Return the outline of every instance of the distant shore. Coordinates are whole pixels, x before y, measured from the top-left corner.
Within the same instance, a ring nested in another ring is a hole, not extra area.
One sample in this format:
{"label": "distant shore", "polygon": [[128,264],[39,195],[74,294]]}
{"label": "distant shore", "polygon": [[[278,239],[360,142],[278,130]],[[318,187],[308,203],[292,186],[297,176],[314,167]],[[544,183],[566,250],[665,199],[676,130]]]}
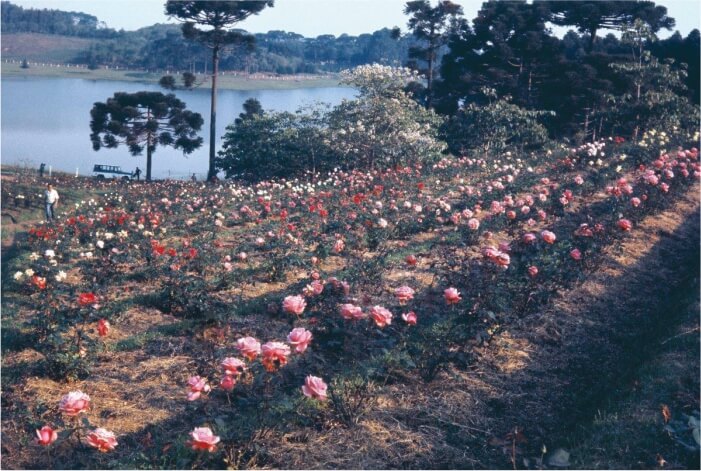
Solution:
{"label": "distant shore", "polygon": [[[93,70],[63,65],[45,65],[30,63],[27,69],[21,68],[19,63],[11,63],[3,62],[1,66],[2,77],[39,77],[62,78],[76,78],[90,80],[105,80],[135,82],[157,84],[159,80],[166,73],[160,73],[121,69],[97,69]],[[284,76],[265,76],[255,75],[247,76],[225,73],[218,78],[218,88],[233,90],[275,90],[336,87],[340,86],[338,78],[334,76]],[[200,88],[210,88],[209,77],[198,73],[196,83],[201,83]]]}

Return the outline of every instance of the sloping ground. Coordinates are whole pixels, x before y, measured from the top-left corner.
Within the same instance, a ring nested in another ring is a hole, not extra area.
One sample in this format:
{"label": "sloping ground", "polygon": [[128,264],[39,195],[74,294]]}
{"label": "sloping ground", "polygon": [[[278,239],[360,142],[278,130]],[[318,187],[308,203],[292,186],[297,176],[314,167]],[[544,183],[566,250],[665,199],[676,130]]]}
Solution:
{"label": "sloping ground", "polygon": [[2,55],[4,59],[22,60],[26,59],[31,62],[58,62],[63,63],[71,61],[80,52],[88,49],[96,40],[66,36],[34,33],[4,33],[2,37]]}
{"label": "sloping ground", "polygon": [[698,279],[691,279],[687,286],[681,286],[679,309],[682,315],[683,322],[669,329],[668,337],[663,340],[649,343],[645,350],[654,352],[635,373],[630,381],[615,390],[606,407],[598,411],[592,423],[573,434],[570,441],[571,461],[573,467],[593,469],[610,469],[637,468],[700,469],[698,444],[699,436],[699,356],[693,354],[699,352],[699,302]]}
{"label": "sloping ground", "polygon": [[[496,336],[471,371],[447,370],[428,384],[417,381],[385,386],[368,412],[353,427],[321,431],[302,436],[291,434],[270,440],[267,458],[275,468],[488,468],[537,467],[542,457],[547,461],[559,447],[566,447],[574,430],[588,424],[630,378],[647,354],[677,326],[685,310],[679,308],[679,296],[688,297],[689,286],[698,287],[699,265],[699,187],[695,187],[671,207],[659,214],[647,217],[621,245],[607,248],[606,261],[589,280],[564,293],[546,311],[526,316]],[[698,350],[688,352],[688,368],[697,365]],[[655,453],[650,449],[649,467],[654,464]],[[595,463],[579,462],[582,467],[591,467]],[[630,467],[640,466],[639,462],[625,464]]]}

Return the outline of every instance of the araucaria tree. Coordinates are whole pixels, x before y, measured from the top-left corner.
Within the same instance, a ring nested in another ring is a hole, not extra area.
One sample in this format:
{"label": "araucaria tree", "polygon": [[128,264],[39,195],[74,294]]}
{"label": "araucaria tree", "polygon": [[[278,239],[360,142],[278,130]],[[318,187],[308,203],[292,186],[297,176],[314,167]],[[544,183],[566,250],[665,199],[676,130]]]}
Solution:
{"label": "araucaria tree", "polygon": [[216,175],[215,159],[216,153],[216,103],[217,81],[219,60],[223,49],[227,46],[237,45],[252,48],[254,41],[253,36],[231,29],[235,25],[252,15],[257,14],[265,8],[274,4],[274,0],[230,1],[191,1],[169,0],[166,4],[166,14],[185,22],[182,27],[184,38],[199,42],[212,50],[212,72],[209,163],[208,180]]}
{"label": "araucaria tree", "polygon": [[[408,22],[408,26],[411,32],[422,44],[421,46],[412,46],[409,50],[409,56],[412,60],[411,66],[426,76],[426,106],[431,106],[433,86],[433,81],[437,67],[438,55],[440,49],[447,43],[449,33],[458,29],[464,21],[461,17],[463,10],[461,6],[447,0],[440,0],[434,8],[428,0],[416,0],[407,2],[403,13],[411,16]],[[418,61],[427,63],[425,69],[418,66]]]}
{"label": "araucaria tree", "polygon": [[166,95],[159,92],[144,92],[131,93],[118,92],[104,103],[96,102],[91,111],[91,139],[95,152],[103,147],[114,148],[125,144],[133,155],[139,155],[146,149],[147,157],[146,180],[151,181],[152,155],[158,145],[169,146],[182,150],[184,154],[190,154],[202,145],[203,139],[196,135],[204,123],[201,115],[186,109],[186,104],[171,94]]}

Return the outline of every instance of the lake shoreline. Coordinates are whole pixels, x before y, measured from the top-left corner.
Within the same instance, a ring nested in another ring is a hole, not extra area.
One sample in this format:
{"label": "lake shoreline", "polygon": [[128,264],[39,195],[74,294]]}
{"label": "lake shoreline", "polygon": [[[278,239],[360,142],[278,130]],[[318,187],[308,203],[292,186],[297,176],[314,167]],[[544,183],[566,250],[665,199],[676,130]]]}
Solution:
{"label": "lake shoreline", "polygon": [[[22,69],[19,63],[11,63],[3,62],[0,70],[3,78],[8,77],[16,77],[73,78],[98,81],[96,80],[131,82],[150,84],[158,84],[159,79],[165,74],[134,70],[98,69],[93,70],[71,66],[62,65],[44,66],[32,64],[26,69]],[[284,76],[263,78],[259,77],[250,78],[250,77],[225,73],[218,77],[218,89],[225,90],[251,91],[256,90],[287,90],[317,88],[340,87],[338,76]],[[210,89],[209,77],[198,73],[196,82],[200,88]]]}

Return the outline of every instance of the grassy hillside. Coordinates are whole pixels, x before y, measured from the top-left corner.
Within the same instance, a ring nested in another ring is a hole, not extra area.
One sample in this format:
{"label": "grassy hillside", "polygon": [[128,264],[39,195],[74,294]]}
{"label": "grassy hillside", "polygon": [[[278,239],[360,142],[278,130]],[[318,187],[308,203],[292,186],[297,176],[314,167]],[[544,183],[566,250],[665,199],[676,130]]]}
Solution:
{"label": "grassy hillside", "polygon": [[[19,63],[2,63],[1,72],[4,77],[10,76],[27,77],[31,76],[63,78],[80,78],[90,80],[109,80],[151,83],[157,83],[163,74],[141,71],[104,69],[90,70],[86,68],[60,67],[52,67],[36,65],[30,61],[30,68],[22,69]],[[245,90],[262,90],[311,88],[324,87],[334,87],[339,86],[338,79],[332,76],[326,77],[294,78],[249,78],[238,76],[223,76],[219,78],[218,89]],[[202,82],[201,87],[209,87],[208,78],[198,76],[198,83]]]}
{"label": "grassy hillside", "polygon": [[2,34],[2,58],[10,60],[19,60],[26,59],[31,62],[65,63],[70,61],[80,52],[90,47],[96,40],[83,38],[33,33],[14,33],[10,34]]}

